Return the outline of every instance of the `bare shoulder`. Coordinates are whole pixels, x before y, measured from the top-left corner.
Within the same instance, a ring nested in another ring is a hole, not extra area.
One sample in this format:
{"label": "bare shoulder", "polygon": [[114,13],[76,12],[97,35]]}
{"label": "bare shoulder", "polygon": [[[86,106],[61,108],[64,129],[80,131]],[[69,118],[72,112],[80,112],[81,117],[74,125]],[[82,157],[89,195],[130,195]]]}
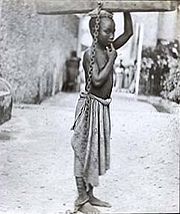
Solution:
{"label": "bare shoulder", "polygon": [[90,60],[91,52],[91,48],[88,48],[84,53],[83,61],[86,60],[90,61],[88,60]]}

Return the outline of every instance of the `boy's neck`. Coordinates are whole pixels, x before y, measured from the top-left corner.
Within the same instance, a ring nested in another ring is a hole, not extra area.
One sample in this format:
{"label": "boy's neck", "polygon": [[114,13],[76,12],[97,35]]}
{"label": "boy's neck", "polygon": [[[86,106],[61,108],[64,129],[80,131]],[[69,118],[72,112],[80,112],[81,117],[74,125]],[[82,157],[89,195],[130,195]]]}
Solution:
{"label": "boy's neck", "polygon": [[106,50],[106,46],[104,46],[99,43],[97,43],[96,48],[98,50],[105,51]]}

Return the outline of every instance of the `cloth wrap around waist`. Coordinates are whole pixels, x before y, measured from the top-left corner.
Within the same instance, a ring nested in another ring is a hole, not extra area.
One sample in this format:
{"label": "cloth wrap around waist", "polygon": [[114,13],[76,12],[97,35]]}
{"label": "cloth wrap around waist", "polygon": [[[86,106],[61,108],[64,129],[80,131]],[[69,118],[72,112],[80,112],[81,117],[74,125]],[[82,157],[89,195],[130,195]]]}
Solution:
{"label": "cloth wrap around waist", "polygon": [[[73,134],[71,143],[74,150],[75,156],[74,174],[78,177],[83,177],[86,183],[86,184],[90,184],[93,186],[97,186],[99,183],[99,175],[103,175],[109,169],[110,165],[110,134],[111,130],[110,117],[109,105],[111,101],[111,98],[107,99],[103,99],[95,96],[91,94],[89,94],[82,92],[78,101],[76,109],[74,126],[73,127],[74,132]],[[85,101],[88,95],[89,96],[90,102],[88,114],[88,120],[86,120],[85,107],[86,109]]]}

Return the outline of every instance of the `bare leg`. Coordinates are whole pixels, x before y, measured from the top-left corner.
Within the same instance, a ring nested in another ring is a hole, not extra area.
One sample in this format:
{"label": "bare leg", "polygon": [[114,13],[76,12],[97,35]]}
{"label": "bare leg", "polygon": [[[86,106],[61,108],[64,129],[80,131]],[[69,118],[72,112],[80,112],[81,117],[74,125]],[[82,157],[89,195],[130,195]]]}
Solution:
{"label": "bare leg", "polygon": [[79,211],[85,214],[92,214],[90,213],[96,214],[100,214],[100,211],[92,206],[89,202],[89,197],[86,192],[86,188],[85,183],[82,177],[76,177],[76,182],[78,193],[78,197],[76,201],[75,202],[75,212]]}
{"label": "bare leg", "polygon": [[90,184],[89,186],[89,190],[87,194],[88,194],[89,198],[89,202],[91,205],[105,207],[109,207],[110,209],[111,206],[108,202],[102,201],[94,196],[93,193],[93,188]]}
{"label": "bare leg", "polygon": [[82,177],[76,177],[76,182],[78,193],[78,197],[76,201],[79,203],[81,203],[85,202],[89,200],[89,197],[86,192],[86,189],[84,181]]}

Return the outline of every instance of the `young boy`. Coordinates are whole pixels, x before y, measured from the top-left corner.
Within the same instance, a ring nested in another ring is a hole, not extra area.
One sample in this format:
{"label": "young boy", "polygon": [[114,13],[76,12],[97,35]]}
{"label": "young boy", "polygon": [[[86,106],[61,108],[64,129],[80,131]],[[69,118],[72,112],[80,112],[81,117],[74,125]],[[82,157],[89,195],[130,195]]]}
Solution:
{"label": "young boy", "polygon": [[[93,188],[99,184],[99,176],[105,174],[106,170],[108,170],[110,165],[110,120],[109,105],[111,101],[111,95],[113,84],[113,65],[117,55],[116,50],[125,44],[133,34],[131,15],[127,12],[124,13],[124,33],[121,35],[114,41],[115,24],[113,20],[113,14],[104,10],[101,10],[100,15],[100,24],[98,38],[95,53],[95,57],[93,65],[92,74],[89,93],[85,92],[81,93],[76,109],[75,122],[73,127],[74,129],[74,133],[72,139],[72,146],[74,150],[75,157],[74,162],[74,175],[75,175],[78,193],[78,197],[75,203],[75,211],[79,210],[83,213],[100,213],[94,206],[99,206],[110,207],[109,203],[97,199],[93,194]],[[91,56],[92,46],[84,53],[83,66],[85,72],[86,84],[85,90],[88,90],[88,74]],[[91,34],[94,39],[96,19],[97,13],[91,13],[91,18],[89,24]],[[86,100],[87,96],[89,97],[88,118],[87,117]]]}

